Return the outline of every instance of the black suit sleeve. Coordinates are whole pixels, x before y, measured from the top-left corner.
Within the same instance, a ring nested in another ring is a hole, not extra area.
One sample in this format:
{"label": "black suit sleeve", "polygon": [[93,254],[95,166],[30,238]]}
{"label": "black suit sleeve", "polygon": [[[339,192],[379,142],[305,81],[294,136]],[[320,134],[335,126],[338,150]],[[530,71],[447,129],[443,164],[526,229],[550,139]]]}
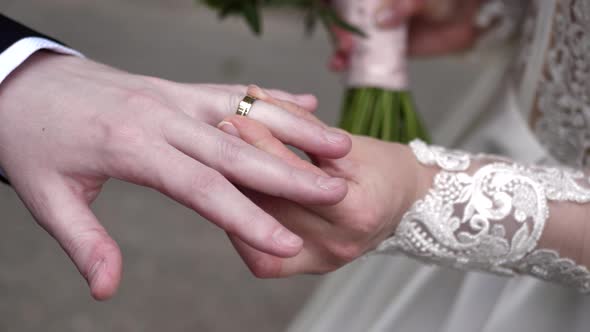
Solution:
{"label": "black suit sleeve", "polygon": [[62,44],[64,44],[52,38],[41,33],[35,31],[5,16],[0,13],[0,53],[5,50],[18,41],[24,38],[31,37],[40,37],[52,40]]}

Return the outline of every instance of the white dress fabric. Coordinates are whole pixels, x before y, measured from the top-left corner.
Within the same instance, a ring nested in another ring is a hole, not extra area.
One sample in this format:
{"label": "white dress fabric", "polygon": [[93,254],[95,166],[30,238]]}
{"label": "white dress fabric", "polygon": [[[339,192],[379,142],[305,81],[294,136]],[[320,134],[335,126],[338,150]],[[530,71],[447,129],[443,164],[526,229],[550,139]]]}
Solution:
{"label": "white dress fabric", "polygon": [[[528,2],[526,19],[522,23],[521,36],[514,52],[500,52],[489,60],[488,68],[461,105],[447,117],[449,122],[439,127],[434,139],[439,145],[459,147],[468,151],[501,154],[522,162],[559,162],[581,169],[587,168],[590,145],[590,0],[537,0]],[[289,328],[288,332],[345,332],[418,331],[441,332],[504,331],[541,332],[568,331],[575,332],[590,331],[590,298],[574,290],[525,276],[507,278],[479,272],[466,272],[444,267],[430,266],[403,256],[368,256],[328,276]],[[502,70],[509,74],[500,79]]]}

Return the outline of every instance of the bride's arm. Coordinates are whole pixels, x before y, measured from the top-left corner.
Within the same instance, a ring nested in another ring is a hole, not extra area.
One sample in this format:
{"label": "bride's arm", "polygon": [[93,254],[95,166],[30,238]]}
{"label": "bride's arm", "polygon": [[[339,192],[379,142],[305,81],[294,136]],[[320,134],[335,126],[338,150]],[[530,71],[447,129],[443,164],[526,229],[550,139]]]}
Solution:
{"label": "bride's arm", "polygon": [[[260,206],[304,239],[304,249],[296,258],[283,259],[258,252],[234,238],[234,243],[250,268],[258,277],[279,277],[302,273],[322,273],[331,271],[367,253],[402,253],[435,264],[508,275],[527,274],[553,282],[565,284],[584,292],[590,291],[590,274],[586,268],[590,263],[590,248],[586,239],[590,234],[588,223],[590,215],[590,181],[583,172],[564,168],[520,164],[501,157],[470,154],[427,145],[419,141],[413,142],[410,147],[354,136],[352,152],[346,157],[338,160],[319,159],[320,171],[347,179],[349,190],[345,199],[335,206],[301,206],[282,199],[251,193],[250,197]],[[277,140],[263,126],[245,118],[235,117],[227,120],[234,124],[243,139],[296,165],[306,166]]]}
{"label": "bride's arm", "polygon": [[435,173],[432,186],[424,197],[416,201],[402,218],[393,236],[380,244],[376,252],[400,252],[433,263],[465,269],[473,269],[508,275],[527,274],[550,281],[566,284],[583,292],[590,292],[590,274],[586,267],[590,262],[590,248],[587,237],[590,212],[590,181],[583,172],[564,168],[520,164],[498,157],[481,155],[477,156],[427,145],[417,140],[410,145],[418,162]]}

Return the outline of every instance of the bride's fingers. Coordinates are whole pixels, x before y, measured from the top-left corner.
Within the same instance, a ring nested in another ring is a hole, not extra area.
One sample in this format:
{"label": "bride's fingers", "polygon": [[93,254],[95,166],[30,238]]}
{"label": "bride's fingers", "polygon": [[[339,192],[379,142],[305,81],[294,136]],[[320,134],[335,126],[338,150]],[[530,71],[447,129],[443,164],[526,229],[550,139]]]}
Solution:
{"label": "bride's fingers", "polygon": [[293,205],[289,202],[268,197],[264,198],[260,195],[248,195],[256,204],[260,205],[278,220],[288,225],[291,230],[306,239],[303,249],[295,256],[290,258],[283,258],[267,254],[250,246],[235,235],[228,234],[231,242],[243,261],[254,275],[259,278],[280,278],[300,274],[323,273],[333,270],[335,264],[326,264],[321,248],[317,247],[316,237],[327,239],[329,234],[328,229],[329,225],[315,218],[302,208]]}
{"label": "bride's fingers", "polygon": [[311,121],[324,127],[328,127],[313,114],[313,110],[308,109],[292,101],[285,99],[281,99],[276,97],[257,86],[252,85],[248,87],[247,94],[257,98],[264,101],[268,103],[279,107],[295,115]]}
{"label": "bride's fingers", "polygon": [[[253,105],[247,117],[259,121],[269,128],[273,135],[283,142],[298,148],[304,151],[329,158],[339,158],[347,154],[350,150],[352,142],[350,138],[333,128],[329,128],[315,120],[311,120],[307,118],[300,116],[293,112],[262,100],[258,100]],[[210,100],[212,104],[219,103],[218,105],[213,105],[214,109],[223,111],[222,115],[226,114],[222,119],[234,113],[243,96],[232,95],[231,107],[227,102],[227,95],[223,96],[213,96]]]}
{"label": "bride's fingers", "polygon": [[282,278],[302,274],[320,274],[330,272],[334,270],[337,266],[324,263],[322,256],[317,253],[305,248],[295,257],[285,259],[269,255],[253,248],[248,245],[235,236],[228,234],[230,241],[250,271],[258,278]]}
{"label": "bride's fingers", "polygon": [[303,238],[304,242],[303,250],[293,257],[287,258],[281,258],[261,252],[234,237],[232,242],[245,262],[256,276],[266,278],[284,277],[304,273],[324,273],[330,271],[344,263],[331,253],[343,253],[340,249],[340,241],[336,238],[340,232],[334,226],[310,212],[305,208],[283,199],[275,198],[247,190],[243,192],[258,206],[278,220],[286,227]]}
{"label": "bride's fingers", "polygon": [[[283,142],[310,153],[330,158],[339,158],[349,153],[351,145],[350,138],[322,124],[316,120],[312,120],[307,112],[307,117],[299,116],[278,106],[258,99],[252,106],[248,116],[253,119],[261,122],[266,125],[273,134]],[[229,115],[235,114],[246,93],[233,91],[229,89],[221,89],[202,86],[195,86],[176,84],[168,92],[175,101],[182,101],[180,106],[185,113],[195,119],[215,125]]]}
{"label": "bride's fingers", "polygon": [[267,127],[258,122],[242,116],[234,115],[221,122],[218,126],[221,130],[231,135],[239,137],[246,142],[262,150],[278,157],[282,159],[290,165],[297,168],[311,171],[319,175],[325,175],[325,173],[315,166],[308,162],[302,159],[289,149],[280,141],[274,137]]}
{"label": "bride's fingers", "polygon": [[[281,100],[287,101],[291,103],[295,104],[309,112],[316,112],[318,105],[318,100],[314,95],[310,94],[292,94],[281,90],[273,89],[265,89],[257,87],[260,89],[266,94],[276,99]],[[223,89],[232,91],[236,93],[243,94],[245,95],[248,91],[253,85],[246,86],[244,85],[225,85],[209,84],[205,86],[219,89]]]}
{"label": "bride's fingers", "polygon": [[[458,2],[455,0],[447,0],[435,6],[429,5],[431,7],[437,7],[437,10],[431,10],[430,17],[420,17],[415,20],[410,29],[410,34],[409,53],[418,56],[424,55],[429,56],[454,52],[461,51],[471,48],[477,39],[480,32],[476,25],[473,23],[473,19],[477,14],[480,5],[479,1],[470,1]],[[452,12],[452,15],[445,18],[445,12]],[[431,17],[438,11],[439,18],[435,18]]]}
{"label": "bride's fingers", "polygon": [[[255,86],[251,86],[247,92],[253,96],[261,99],[253,105],[249,117],[266,125],[275,137],[283,142],[294,146],[308,153],[316,155],[320,155],[327,158],[339,158],[345,156],[350,150],[352,142],[349,136],[335,128],[331,128],[327,126],[313,115],[295,104],[290,102],[273,98],[264,93],[261,89]],[[318,149],[314,150],[309,148],[325,140],[333,144],[329,152],[327,148]],[[256,107],[261,104],[266,108],[260,113]],[[338,152],[335,151],[334,147],[339,147]]]}
{"label": "bride's fingers", "polygon": [[407,0],[403,1],[395,0],[383,0],[379,8],[375,14],[375,18],[378,25],[382,28],[393,28],[401,24],[424,9],[427,2],[426,0]]}
{"label": "bride's fingers", "polygon": [[347,69],[349,65],[349,58],[353,48],[353,38],[350,32],[335,26],[330,27],[335,38],[335,49],[329,64],[330,69],[334,71],[342,71]]}

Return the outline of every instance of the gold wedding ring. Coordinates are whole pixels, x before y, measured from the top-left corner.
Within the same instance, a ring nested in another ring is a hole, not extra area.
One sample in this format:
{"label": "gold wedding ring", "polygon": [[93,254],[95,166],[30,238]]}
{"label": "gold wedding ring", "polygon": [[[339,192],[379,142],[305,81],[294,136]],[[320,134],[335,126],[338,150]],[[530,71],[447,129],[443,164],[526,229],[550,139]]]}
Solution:
{"label": "gold wedding ring", "polygon": [[249,95],[246,95],[243,99],[239,104],[236,113],[237,114],[241,116],[247,116],[249,113],[254,103],[257,99],[256,98]]}

